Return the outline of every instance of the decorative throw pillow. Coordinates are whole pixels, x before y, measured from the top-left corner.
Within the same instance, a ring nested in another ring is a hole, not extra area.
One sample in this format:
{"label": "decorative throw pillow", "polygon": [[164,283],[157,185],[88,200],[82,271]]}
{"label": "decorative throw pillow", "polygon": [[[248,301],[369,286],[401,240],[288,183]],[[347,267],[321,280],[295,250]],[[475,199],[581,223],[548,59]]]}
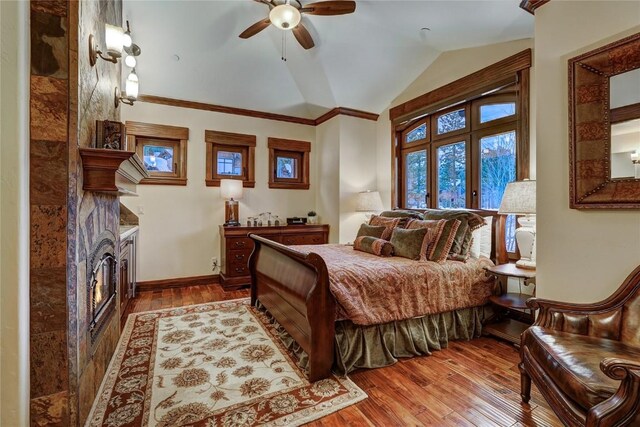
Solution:
{"label": "decorative throw pillow", "polygon": [[451,259],[463,261],[468,258],[471,245],[472,236],[472,232],[484,225],[484,220],[481,216],[466,210],[447,209],[441,210],[427,209],[424,215],[425,219],[456,219],[462,222],[458,229],[448,256]]}
{"label": "decorative throw pillow", "polygon": [[362,251],[373,254],[379,256],[391,256],[393,253],[394,247],[389,241],[369,236],[362,236],[355,239],[354,244],[354,250]]}
{"label": "decorative throw pillow", "polygon": [[461,223],[458,219],[447,220],[439,235],[434,238],[433,242],[430,246],[428,257],[429,260],[437,262],[442,262],[446,260],[454,241],[458,229]]}
{"label": "decorative throw pillow", "polygon": [[421,250],[426,236],[428,234],[429,230],[425,228],[410,229],[394,228],[390,241],[394,248],[394,252],[396,256],[404,257],[409,259],[416,260],[420,259]]}
{"label": "decorative throw pillow", "polygon": [[491,257],[492,233],[493,216],[488,216],[484,217],[485,225],[476,230],[473,231],[473,242],[470,251],[470,256],[473,258],[478,258],[482,256],[489,258]]}
{"label": "decorative throw pillow", "polygon": [[406,227],[408,220],[413,219],[423,219],[421,212],[410,210],[403,210],[397,209],[399,210],[394,210],[384,211],[379,214],[383,217],[396,218],[400,218],[401,220],[398,226],[404,228]]}
{"label": "decorative throw pillow", "polygon": [[394,229],[397,227],[401,220],[401,218],[390,218],[373,215],[369,222],[369,226],[384,226],[386,229],[381,238],[385,240],[389,240]]}
{"label": "decorative throw pillow", "polygon": [[366,224],[362,224],[357,234],[356,238],[364,236],[368,236],[380,239],[386,230],[386,226],[373,226]]}
{"label": "decorative throw pillow", "polygon": [[409,219],[405,229],[418,229],[423,228],[428,230],[428,232],[424,239],[420,254],[420,260],[428,260],[428,253],[430,245],[432,244],[436,236],[440,235],[442,228],[446,225],[446,220],[427,220]]}

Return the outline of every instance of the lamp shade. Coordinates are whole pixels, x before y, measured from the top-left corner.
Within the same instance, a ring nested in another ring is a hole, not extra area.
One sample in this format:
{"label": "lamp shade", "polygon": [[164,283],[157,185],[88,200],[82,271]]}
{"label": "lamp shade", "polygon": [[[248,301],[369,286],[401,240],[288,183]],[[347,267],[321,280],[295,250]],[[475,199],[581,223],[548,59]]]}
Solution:
{"label": "lamp shade", "polygon": [[123,29],[120,27],[108,24],[105,24],[105,40],[107,52],[110,56],[118,58],[121,56],[123,48]]}
{"label": "lamp shade", "polygon": [[356,212],[374,212],[381,211],[384,209],[379,191],[370,191],[369,190],[362,192],[358,193],[356,201]]}
{"label": "lamp shade", "polygon": [[243,183],[241,180],[229,179],[221,179],[220,183],[221,193],[221,197],[228,200],[231,199],[241,199],[243,194]]}
{"label": "lamp shade", "polygon": [[509,214],[522,215],[535,214],[536,210],[536,180],[524,180],[522,181],[515,181],[507,184],[499,210],[499,214]]}
{"label": "lamp shade", "polygon": [[290,30],[297,26],[301,19],[301,15],[299,11],[294,7],[287,3],[288,4],[282,4],[277,6],[272,9],[269,15],[269,18],[272,24],[279,28],[283,30]]}

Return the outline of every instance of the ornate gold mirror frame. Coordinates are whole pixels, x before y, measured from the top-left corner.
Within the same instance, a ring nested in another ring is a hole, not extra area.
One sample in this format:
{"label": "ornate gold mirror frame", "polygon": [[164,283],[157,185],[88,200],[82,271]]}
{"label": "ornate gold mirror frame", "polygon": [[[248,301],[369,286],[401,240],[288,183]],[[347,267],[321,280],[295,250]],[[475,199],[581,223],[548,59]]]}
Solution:
{"label": "ornate gold mirror frame", "polygon": [[610,107],[611,78],[640,68],[640,32],[569,60],[569,105],[570,179],[570,208],[575,209],[640,209],[640,180],[633,177],[612,178],[611,141],[611,123],[640,119],[640,103],[612,109]]}

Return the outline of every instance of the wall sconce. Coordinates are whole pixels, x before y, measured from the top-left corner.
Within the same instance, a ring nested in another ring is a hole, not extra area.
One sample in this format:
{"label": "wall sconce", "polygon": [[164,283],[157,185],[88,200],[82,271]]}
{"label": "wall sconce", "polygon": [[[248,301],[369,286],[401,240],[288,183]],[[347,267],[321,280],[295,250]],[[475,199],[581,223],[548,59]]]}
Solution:
{"label": "wall sconce", "polygon": [[98,46],[92,33],[89,37],[89,45],[90,65],[93,66],[97,63],[97,58],[99,57],[108,62],[117,63],[118,58],[122,57],[124,30],[120,27],[108,24],[105,24],[105,30],[106,54],[109,56],[104,56],[102,51],[101,51]]}
{"label": "wall sconce", "polygon": [[632,163],[635,165],[639,165],[640,163],[640,150],[636,150],[632,152],[630,156],[631,158]]}
{"label": "wall sconce", "polygon": [[125,89],[124,96],[120,94],[116,86],[114,97],[115,107],[117,108],[120,102],[124,103],[128,105],[133,105],[137,99],[139,91],[139,80],[134,68],[131,72],[127,78],[125,85]]}
{"label": "wall sconce", "polygon": [[122,27],[105,24],[105,30],[106,56],[99,48],[92,33],[89,37],[89,45],[90,65],[94,66],[97,62],[98,57],[108,62],[117,63],[118,59],[122,57],[123,49],[128,55],[125,60],[125,64],[133,69],[136,64],[135,56],[139,56],[141,52],[140,47],[133,43],[129,26],[129,21],[126,21],[127,27],[126,33]]}

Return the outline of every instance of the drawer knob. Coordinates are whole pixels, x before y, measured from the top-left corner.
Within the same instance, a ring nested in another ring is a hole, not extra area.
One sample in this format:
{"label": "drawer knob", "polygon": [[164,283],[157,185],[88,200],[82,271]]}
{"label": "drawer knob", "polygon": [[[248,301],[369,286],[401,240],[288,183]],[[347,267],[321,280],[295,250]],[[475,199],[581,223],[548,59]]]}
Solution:
{"label": "drawer knob", "polygon": [[236,260],[241,260],[245,258],[245,255],[243,254],[239,254],[241,255],[235,255]]}
{"label": "drawer knob", "polygon": [[243,241],[237,241],[234,243],[236,247],[243,247],[245,246],[245,242]]}
{"label": "drawer knob", "polygon": [[235,271],[238,273],[242,272],[246,269],[242,267],[238,267],[234,269],[236,270]]}

